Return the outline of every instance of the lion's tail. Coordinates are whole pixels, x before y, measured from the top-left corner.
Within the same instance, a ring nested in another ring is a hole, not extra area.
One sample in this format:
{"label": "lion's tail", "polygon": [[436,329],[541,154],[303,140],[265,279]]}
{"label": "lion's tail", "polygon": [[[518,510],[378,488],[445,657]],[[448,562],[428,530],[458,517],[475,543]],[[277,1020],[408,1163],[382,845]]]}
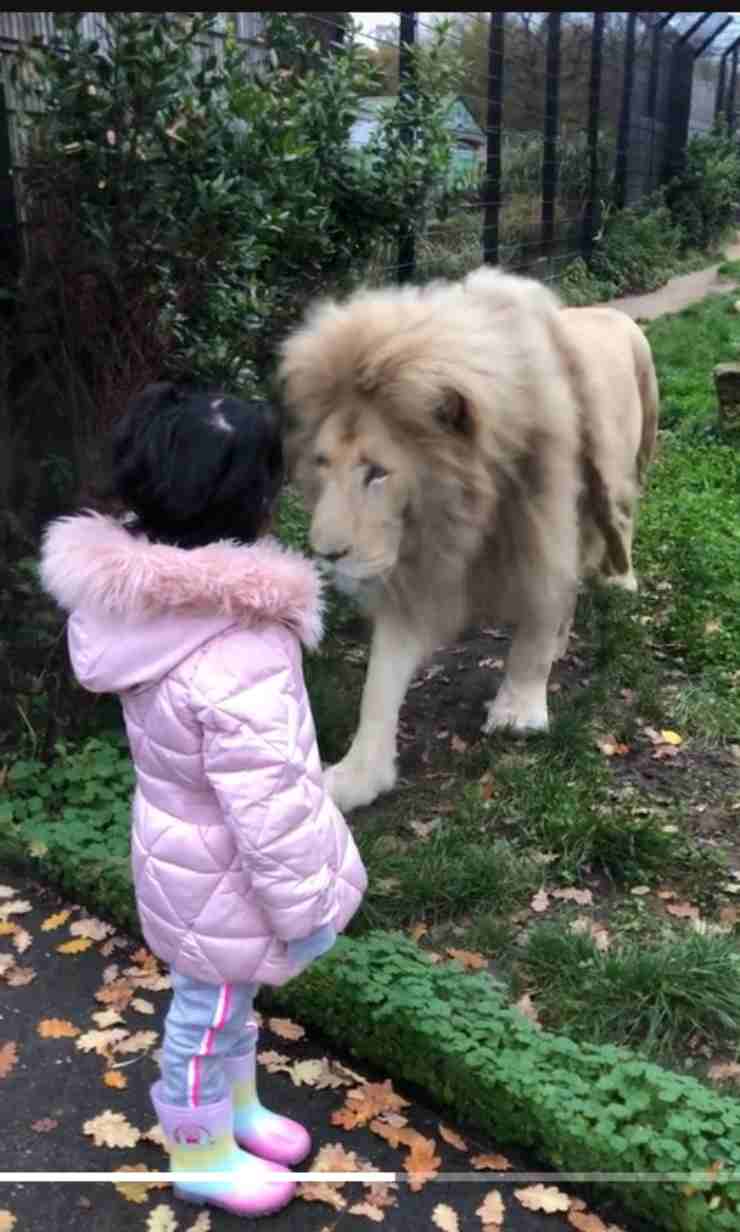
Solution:
{"label": "lion's tail", "polygon": [[640,330],[634,333],[634,353],[643,414],[641,439],[637,456],[637,464],[638,480],[642,483],[649,465],[655,453],[657,438],[660,399],[658,383],[650,345],[644,333]]}

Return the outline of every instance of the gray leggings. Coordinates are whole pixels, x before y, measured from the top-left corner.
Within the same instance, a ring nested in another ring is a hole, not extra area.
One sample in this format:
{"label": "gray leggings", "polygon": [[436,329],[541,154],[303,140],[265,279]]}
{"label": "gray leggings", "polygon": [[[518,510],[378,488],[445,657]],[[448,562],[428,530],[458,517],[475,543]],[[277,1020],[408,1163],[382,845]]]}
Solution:
{"label": "gray leggings", "polygon": [[173,999],[166,1019],[161,1063],[162,1075],[162,1097],[165,1103],[193,1107],[219,1101],[228,1093],[222,1062],[226,1058],[248,1054],[255,1046],[257,1030],[250,1017],[258,984],[208,984],[172,971]]}

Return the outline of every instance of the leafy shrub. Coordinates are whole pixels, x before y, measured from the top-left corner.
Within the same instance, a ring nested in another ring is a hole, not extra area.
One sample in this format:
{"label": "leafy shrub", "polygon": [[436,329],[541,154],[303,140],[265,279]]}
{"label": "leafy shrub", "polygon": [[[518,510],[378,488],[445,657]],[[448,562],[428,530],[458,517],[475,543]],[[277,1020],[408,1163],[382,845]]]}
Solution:
{"label": "leafy shrub", "polygon": [[477,1126],[501,1140],[536,1150],[561,1170],[645,1173],[703,1173],[702,1178],[620,1186],[619,1199],[668,1232],[730,1232],[739,1225],[740,1183],[722,1176],[740,1170],[740,1102],[713,1093],[691,1078],[674,1075],[617,1047],[582,1045],[531,1026],[516,1010],[505,1006],[501,993],[486,974],[465,975],[451,965],[435,966],[412,942],[400,935],[375,932],[359,940],[340,939],[334,950],[290,984],[262,995],[366,1059],[409,1082],[416,1082]]}
{"label": "leafy shrub", "polygon": [[659,197],[639,208],[621,210],[606,219],[603,234],[595,243],[590,265],[592,273],[604,286],[610,297],[637,291],[650,291],[665,283],[674,272],[681,254],[684,236],[664,202]]}
{"label": "leafy shrub", "polygon": [[740,153],[735,136],[723,127],[719,127],[709,134],[692,136],[687,145],[684,166],[680,174],[671,181],[666,190],[666,201],[675,222],[682,230],[685,242],[690,247],[707,249],[717,242],[732,219],[740,197]]}

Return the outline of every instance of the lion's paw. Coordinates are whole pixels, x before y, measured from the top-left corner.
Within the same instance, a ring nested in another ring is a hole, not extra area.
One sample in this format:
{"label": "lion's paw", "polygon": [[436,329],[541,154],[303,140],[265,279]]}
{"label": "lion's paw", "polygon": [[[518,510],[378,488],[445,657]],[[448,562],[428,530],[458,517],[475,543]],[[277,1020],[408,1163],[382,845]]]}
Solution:
{"label": "lion's paw", "polygon": [[342,761],[324,770],[324,782],[327,790],[332,799],[341,812],[345,813],[370,804],[382,793],[392,790],[396,781],[396,772],[393,766],[384,771],[378,767],[371,768],[353,761],[349,756]]}
{"label": "lion's paw", "polygon": [[487,718],[482,727],[482,732],[487,735],[499,730],[506,730],[515,735],[525,736],[548,731],[549,721],[546,705],[527,705],[510,698],[504,698],[500,696],[486,703]]}
{"label": "lion's paw", "polygon": [[636,594],[638,590],[638,583],[634,572],[630,571],[628,573],[611,575],[604,577],[605,584],[622,590],[631,594]]}

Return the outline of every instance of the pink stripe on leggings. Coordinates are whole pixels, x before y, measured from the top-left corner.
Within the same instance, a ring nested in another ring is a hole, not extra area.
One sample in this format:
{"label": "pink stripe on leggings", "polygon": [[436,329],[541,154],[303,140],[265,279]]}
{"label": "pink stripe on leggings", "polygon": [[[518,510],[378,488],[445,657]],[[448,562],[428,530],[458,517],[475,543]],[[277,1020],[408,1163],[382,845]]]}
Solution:
{"label": "pink stripe on leggings", "polygon": [[193,1056],[189,1064],[188,1081],[188,1088],[189,1106],[194,1107],[199,1106],[201,1084],[202,1058],[212,1055],[217,1031],[223,1029],[230,1016],[232,996],[232,989],[230,984],[225,984],[221,988],[213,1022],[206,1030],[197,1054]]}

